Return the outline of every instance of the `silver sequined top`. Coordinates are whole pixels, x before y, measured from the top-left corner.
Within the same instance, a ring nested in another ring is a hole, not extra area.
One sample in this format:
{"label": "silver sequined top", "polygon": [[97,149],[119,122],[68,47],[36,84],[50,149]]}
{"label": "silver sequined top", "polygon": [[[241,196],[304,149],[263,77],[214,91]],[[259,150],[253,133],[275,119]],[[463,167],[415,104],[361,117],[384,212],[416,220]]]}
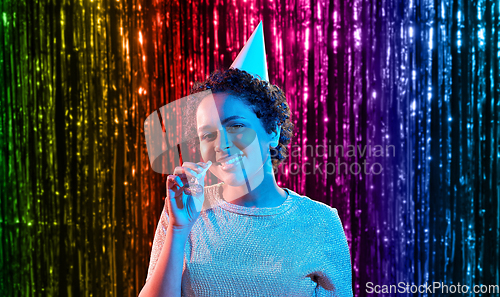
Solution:
{"label": "silver sequined top", "polygon": [[[181,289],[184,296],[352,296],[350,259],[348,246],[337,210],[287,189],[288,196],[284,203],[278,207],[260,208],[250,208],[229,203],[223,200],[220,195],[221,184],[205,187],[205,201],[204,206],[188,237],[184,253],[184,263]],[[164,209],[157,228],[152,249],[147,280],[151,277],[164,243],[168,222],[168,211]]]}

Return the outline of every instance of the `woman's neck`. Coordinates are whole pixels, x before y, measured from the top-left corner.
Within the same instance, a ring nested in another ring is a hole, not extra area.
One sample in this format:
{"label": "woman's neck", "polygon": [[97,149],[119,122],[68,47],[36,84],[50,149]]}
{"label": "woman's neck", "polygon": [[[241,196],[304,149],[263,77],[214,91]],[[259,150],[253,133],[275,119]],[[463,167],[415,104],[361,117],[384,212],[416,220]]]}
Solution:
{"label": "woman's neck", "polygon": [[278,207],[285,201],[287,196],[286,192],[277,185],[271,166],[271,170],[264,170],[259,173],[247,184],[240,186],[234,187],[227,184],[222,184],[222,196],[224,200],[230,203],[241,206],[253,208],[274,207]]}

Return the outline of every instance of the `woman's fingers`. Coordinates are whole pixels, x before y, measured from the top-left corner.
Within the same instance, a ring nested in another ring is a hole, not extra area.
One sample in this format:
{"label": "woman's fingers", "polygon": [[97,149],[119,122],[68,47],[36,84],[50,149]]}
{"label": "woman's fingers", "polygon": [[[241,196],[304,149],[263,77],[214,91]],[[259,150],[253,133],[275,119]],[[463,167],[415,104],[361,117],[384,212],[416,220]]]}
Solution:
{"label": "woman's fingers", "polygon": [[[169,188],[173,191],[171,196],[173,196],[176,198],[182,196],[183,193],[189,195],[195,196],[199,198],[200,194],[203,194],[204,181],[205,175],[212,163],[210,160],[207,164],[202,162],[197,163],[187,162],[183,163],[183,166],[178,166],[174,169],[174,173],[168,177],[169,179]],[[198,212],[201,205],[196,205]],[[182,203],[182,201],[177,201],[177,204]],[[178,186],[176,188],[174,184]]]}
{"label": "woman's fingers", "polygon": [[198,173],[191,169],[187,167],[176,167],[175,171],[174,169],[174,174],[180,177],[184,185],[188,185],[193,177],[198,180],[202,177]]}
{"label": "woman's fingers", "polygon": [[175,186],[181,188],[185,185],[184,184],[179,176],[175,175],[169,175],[167,178],[167,188],[170,189],[174,190]]}
{"label": "woman's fingers", "polygon": [[196,219],[203,208],[204,198],[203,179],[205,171],[203,167],[198,164],[190,163],[192,164],[187,163],[186,166],[179,166],[174,169],[174,173],[167,177],[167,194],[168,198],[165,202],[168,207],[168,211],[174,225],[179,226],[190,226]]}
{"label": "woman's fingers", "polygon": [[178,166],[176,167],[175,167],[173,175],[178,175],[185,174],[185,172],[184,167]]}
{"label": "woman's fingers", "polygon": [[184,168],[179,166],[175,168],[174,171],[173,175],[179,176],[184,184],[184,185],[188,184],[188,180],[189,176],[187,176],[187,175]]}
{"label": "woman's fingers", "polygon": [[182,199],[177,198],[182,197],[183,189],[185,183],[183,183],[180,177],[175,175],[169,175],[167,178],[167,187],[168,197],[171,201],[176,200],[176,206],[178,207],[182,207]]}
{"label": "woman's fingers", "polygon": [[200,162],[196,163],[190,162],[185,162],[183,163],[183,167],[187,167],[192,169],[199,173],[203,172],[203,171],[213,162],[209,161],[206,163]]}

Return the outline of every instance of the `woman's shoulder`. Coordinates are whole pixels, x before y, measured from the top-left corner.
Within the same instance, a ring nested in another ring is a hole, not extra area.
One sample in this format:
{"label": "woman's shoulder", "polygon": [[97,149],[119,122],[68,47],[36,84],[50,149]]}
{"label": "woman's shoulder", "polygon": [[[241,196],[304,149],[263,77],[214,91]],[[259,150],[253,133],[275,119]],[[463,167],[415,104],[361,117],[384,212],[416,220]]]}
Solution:
{"label": "woman's shoulder", "polygon": [[287,188],[286,189],[290,195],[292,195],[296,196],[296,198],[300,203],[304,204],[304,207],[308,207],[310,210],[314,210],[320,212],[325,212],[330,213],[332,212],[337,213],[337,209],[328,205],[323,202],[313,199],[311,197],[304,195],[299,194],[296,192]]}
{"label": "woman's shoulder", "polygon": [[297,202],[297,206],[298,210],[305,214],[305,215],[314,217],[319,219],[326,220],[336,220],[338,217],[338,213],[337,209],[331,206],[319,201],[315,200],[308,196],[299,194],[296,192],[287,188],[285,189],[291,194],[289,195],[294,195]]}

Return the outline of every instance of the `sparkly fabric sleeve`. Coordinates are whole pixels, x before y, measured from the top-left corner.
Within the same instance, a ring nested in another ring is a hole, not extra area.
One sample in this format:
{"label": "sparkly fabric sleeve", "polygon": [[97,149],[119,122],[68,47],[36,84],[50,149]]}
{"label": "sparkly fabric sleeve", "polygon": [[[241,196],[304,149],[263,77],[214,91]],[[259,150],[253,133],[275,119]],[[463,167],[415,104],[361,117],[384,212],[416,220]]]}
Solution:
{"label": "sparkly fabric sleeve", "polygon": [[165,240],[168,224],[168,216],[166,206],[165,206],[157,226],[152,248],[149,265],[147,278],[146,279],[146,283],[150,278],[154,270],[160,254]]}
{"label": "sparkly fabric sleeve", "polygon": [[327,225],[328,227],[325,231],[325,239],[321,256],[324,261],[324,274],[318,276],[318,285],[316,289],[316,296],[319,297],[328,296],[349,297],[353,296],[352,287],[352,277],[350,256],[349,249],[344,230],[336,209],[332,208],[333,218]]}

